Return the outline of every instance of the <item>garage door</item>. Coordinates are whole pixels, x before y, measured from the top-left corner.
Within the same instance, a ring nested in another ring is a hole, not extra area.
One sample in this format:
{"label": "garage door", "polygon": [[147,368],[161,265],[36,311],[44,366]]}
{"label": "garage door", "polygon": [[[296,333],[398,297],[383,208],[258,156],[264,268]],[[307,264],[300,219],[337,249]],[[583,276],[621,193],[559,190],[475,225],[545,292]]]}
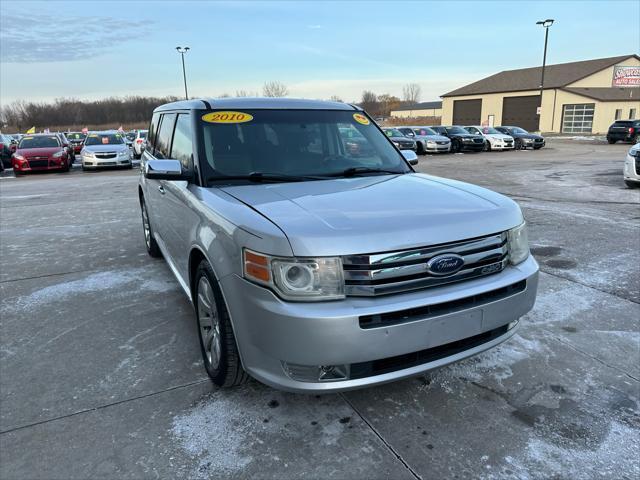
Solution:
{"label": "garage door", "polygon": [[480,125],[482,103],[482,99],[475,100],[455,100],[453,106],[453,125]]}
{"label": "garage door", "polygon": [[532,96],[506,97],[503,100],[502,125],[509,126],[518,126],[529,131],[535,131],[539,130],[539,117],[537,114],[537,108],[540,104],[540,95]]}

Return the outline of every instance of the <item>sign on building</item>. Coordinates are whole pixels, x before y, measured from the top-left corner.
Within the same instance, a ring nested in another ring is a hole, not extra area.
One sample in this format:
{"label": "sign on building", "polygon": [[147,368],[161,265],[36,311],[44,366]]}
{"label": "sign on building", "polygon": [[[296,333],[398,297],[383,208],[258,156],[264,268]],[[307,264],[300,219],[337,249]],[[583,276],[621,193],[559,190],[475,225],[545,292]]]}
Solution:
{"label": "sign on building", "polygon": [[635,87],[640,86],[640,66],[622,66],[616,65],[613,72],[612,87]]}

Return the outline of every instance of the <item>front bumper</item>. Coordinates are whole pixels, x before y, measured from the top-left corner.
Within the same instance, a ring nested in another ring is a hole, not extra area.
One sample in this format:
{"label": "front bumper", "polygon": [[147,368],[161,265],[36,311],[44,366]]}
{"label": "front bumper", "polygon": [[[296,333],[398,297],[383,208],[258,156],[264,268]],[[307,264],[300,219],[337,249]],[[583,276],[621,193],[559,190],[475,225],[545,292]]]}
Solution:
{"label": "front bumper", "polygon": [[465,142],[461,143],[461,151],[472,151],[479,152],[484,150],[484,142],[480,143],[463,143]]}
{"label": "front bumper", "polygon": [[424,150],[427,152],[440,152],[444,153],[450,151],[451,145],[450,143],[443,145],[435,144],[428,144],[428,143],[424,145]]}
{"label": "front bumper", "polygon": [[[259,381],[279,389],[298,392],[332,392],[352,389],[384,383],[415,375],[479,353],[504,341],[514,333],[513,328],[486,342],[435,360],[370,376],[333,381],[302,381],[285,372],[286,365],[307,366],[340,365],[351,366],[406,355],[459,341],[507,326],[529,311],[535,302],[538,279],[538,265],[532,256],[516,267],[510,267],[499,273],[473,280],[420,291],[371,298],[351,297],[338,301],[311,303],[284,302],[267,289],[253,284],[236,275],[222,277],[220,284],[228,306],[245,370]],[[526,280],[526,286],[523,290],[501,299],[440,315],[417,317],[403,323],[375,328],[361,328],[360,317],[394,312],[457,301],[506,287]]]}
{"label": "front bumper", "polygon": [[122,167],[129,166],[132,164],[132,160],[130,156],[127,158],[119,157],[104,159],[100,158],[83,156],[82,159],[82,166],[85,168],[99,168]]}
{"label": "front bumper", "polygon": [[497,143],[491,144],[491,149],[494,150],[507,150],[514,149],[514,144],[513,142],[511,143]]}

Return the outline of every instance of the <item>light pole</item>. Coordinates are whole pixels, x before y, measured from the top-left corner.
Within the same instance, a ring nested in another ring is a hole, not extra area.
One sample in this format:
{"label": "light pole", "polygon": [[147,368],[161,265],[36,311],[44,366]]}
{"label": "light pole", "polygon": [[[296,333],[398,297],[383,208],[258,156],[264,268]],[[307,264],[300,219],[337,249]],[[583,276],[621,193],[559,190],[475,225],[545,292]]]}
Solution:
{"label": "light pole", "polygon": [[179,46],[175,49],[181,54],[182,60],[182,66],[184,83],[185,95],[185,99],[188,100],[188,95],[186,77],[185,65],[184,58],[184,54],[191,49],[187,46],[185,47],[181,47]]}
{"label": "light pole", "polygon": [[542,98],[544,85],[544,81],[546,62],[547,47],[548,39],[549,27],[553,25],[555,19],[547,19],[545,20],[536,22],[536,25],[542,25],[545,29],[545,37],[543,59],[540,86],[540,108],[542,105]]}

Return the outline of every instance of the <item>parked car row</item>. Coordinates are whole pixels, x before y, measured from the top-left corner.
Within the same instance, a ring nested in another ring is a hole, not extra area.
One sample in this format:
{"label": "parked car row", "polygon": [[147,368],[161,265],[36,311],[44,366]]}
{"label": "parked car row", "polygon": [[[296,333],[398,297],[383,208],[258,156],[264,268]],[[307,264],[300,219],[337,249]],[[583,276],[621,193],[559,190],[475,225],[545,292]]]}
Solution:
{"label": "parked car row", "polygon": [[[491,127],[475,125],[471,126],[454,126],[402,126],[391,128],[382,128],[385,132],[400,149],[410,149],[415,151],[419,154],[454,152],[452,153],[520,149],[532,148],[536,150],[542,148],[545,144],[545,139],[540,135],[532,134],[517,126],[509,126]],[[400,135],[412,139],[416,145],[407,143]]]}
{"label": "parked car row", "polygon": [[131,138],[128,143],[126,134],[116,131],[88,132],[89,133],[75,132],[25,135],[21,137],[12,152],[7,146],[11,141],[4,135],[0,136],[0,152],[2,156],[3,169],[12,167],[16,175],[39,171],[68,171],[76,158],[76,154],[80,155],[82,170],[93,170],[105,167],[114,167],[133,168],[132,157],[140,158],[146,137],[146,131],[131,132]]}

